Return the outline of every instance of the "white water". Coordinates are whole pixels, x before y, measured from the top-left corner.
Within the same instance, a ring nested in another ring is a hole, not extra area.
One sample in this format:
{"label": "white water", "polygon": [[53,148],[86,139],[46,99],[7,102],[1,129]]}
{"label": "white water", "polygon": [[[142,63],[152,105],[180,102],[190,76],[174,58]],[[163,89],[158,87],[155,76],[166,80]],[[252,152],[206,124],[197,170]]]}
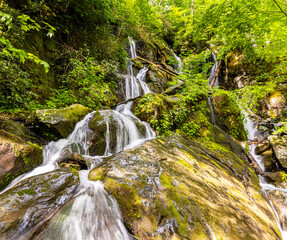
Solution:
{"label": "white water", "polygon": [[[136,77],[133,72],[133,62],[130,60],[128,60],[127,65],[127,74],[125,77],[125,90],[126,100],[134,98],[151,92],[147,85],[145,81],[146,74],[149,68],[145,67],[139,71],[139,72]],[[135,59],[137,58],[135,44],[135,43],[129,36],[130,49],[130,53],[132,58]]]}
{"label": "white water", "polygon": [[130,239],[127,231],[122,221],[122,217],[115,199],[108,195],[104,189],[103,184],[99,181],[94,182],[88,180],[88,170],[80,171],[80,182],[83,193],[75,199],[68,217],[63,219],[62,224],[60,221],[61,227],[61,235],[56,237],[57,239],[68,240],[84,240],[88,239],[93,240],[93,239],[102,240],[126,240]]}
{"label": "white water", "polygon": [[214,125],[216,125],[216,117],[212,101],[212,97],[210,95],[208,98],[208,104],[211,114],[210,113],[211,119],[211,123]]}
{"label": "white water", "polygon": [[[216,57],[214,53],[212,51],[211,56],[211,62],[215,63],[214,64],[211,70],[211,71],[210,75],[208,79],[209,79],[209,85],[210,85],[217,71],[218,67],[218,60],[217,62]],[[218,77],[217,77],[215,81],[214,86],[219,86]]]}
{"label": "white water", "polygon": [[172,51],[173,54],[177,61],[176,72],[181,73],[182,73],[182,69],[183,63],[180,57],[178,56]]}
{"label": "white water", "polygon": [[92,133],[88,126],[90,120],[94,113],[93,112],[88,114],[80,121],[76,125],[73,132],[69,135],[67,139],[61,139],[56,142],[52,141],[47,145],[43,149],[43,163],[38,167],[33,170],[18,177],[13,180],[1,193],[9,189],[19,182],[27,178],[55,170],[58,166],[56,161],[60,158],[63,149],[67,149],[71,152],[77,152],[83,155],[89,155],[89,151],[87,142],[89,134]]}
{"label": "white water", "polygon": [[[283,240],[287,240],[287,233],[284,222],[280,222],[280,219],[276,210],[269,196],[269,192],[274,191],[279,191],[279,192],[287,194],[287,190],[282,188],[275,187],[274,185],[267,183],[263,176],[259,176],[258,177],[262,192],[264,193],[266,197],[269,201],[272,211],[273,209],[274,215],[276,220],[283,239]],[[244,122],[244,126],[247,131],[248,135],[248,140],[253,140],[255,136],[256,132],[256,130],[254,122],[246,115],[245,116],[246,120]],[[256,155],[255,152],[256,145],[255,144],[251,144],[250,146],[249,144],[250,153],[254,158],[263,171],[265,170],[264,164],[263,163],[262,158],[260,155]]]}

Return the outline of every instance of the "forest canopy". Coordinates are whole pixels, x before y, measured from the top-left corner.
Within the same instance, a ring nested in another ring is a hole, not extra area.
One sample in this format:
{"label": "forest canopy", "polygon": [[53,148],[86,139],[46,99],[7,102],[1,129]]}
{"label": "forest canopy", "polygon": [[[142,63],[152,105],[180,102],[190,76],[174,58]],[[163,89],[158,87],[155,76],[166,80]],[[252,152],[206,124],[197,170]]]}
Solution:
{"label": "forest canopy", "polygon": [[[120,68],[124,69],[127,56],[125,49],[128,35],[152,45],[162,42],[175,51],[185,62],[186,73],[190,74],[191,64],[197,58],[199,62],[206,58],[203,52],[210,51],[214,52],[218,60],[222,59],[227,63],[231,57],[239,58],[242,63],[250,66],[250,74],[252,82],[259,85],[286,81],[287,57],[286,41],[287,37],[287,3],[283,0],[215,0],[81,0],[55,0],[51,1],[43,0],[8,0],[0,2],[0,62],[0,71],[1,91],[0,102],[2,112],[11,109],[32,109],[63,106],[79,100],[75,98],[78,92],[73,92],[67,84],[70,75],[82,66],[87,68],[85,60],[88,56],[88,62],[99,66],[100,70],[95,72],[95,78],[114,88],[114,78],[105,76],[112,76]],[[69,90],[69,101],[62,94],[66,94]],[[96,104],[92,107],[101,106],[104,102]],[[83,64],[75,67],[75,63]],[[189,74],[182,78],[190,78]],[[95,83],[98,87],[102,84]]]}

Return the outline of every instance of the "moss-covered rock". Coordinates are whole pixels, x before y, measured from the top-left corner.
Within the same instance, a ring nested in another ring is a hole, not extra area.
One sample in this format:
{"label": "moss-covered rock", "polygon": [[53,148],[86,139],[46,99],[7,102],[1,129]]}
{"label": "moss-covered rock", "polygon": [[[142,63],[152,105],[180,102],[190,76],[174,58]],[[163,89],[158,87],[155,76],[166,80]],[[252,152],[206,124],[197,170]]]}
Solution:
{"label": "moss-covered rock", "polygon": [[272,150],[268,150],[268,151],[263,152],[261,155],[263,161],[264,167],[266,172],[271,172],[278,169],[277,165],[279,164],[277,164],[275,159],[273,155],[273,151]]}
{"label": "moss-covered rock", "polygon": [[50,140],[56,140],[60,138],[66,138],[73,130],[77,122],[78,122],[87,114],[92,110],[79,104],[75,104],[66,108],[60,109],[54,109],[36,110],[36,116],[42,131],[40,133],[45,139]]}
{"label": "moss-covered rock", "polygon": [[0,119],[0,191],[12,180],[19,175],[23,173],[27,172],[31,170],[42,163],[42,147],[43,141],[30,131],[21,124],[13,121],[4,119]]}
{"label": "moss-covered rock", "polygon": [[230,148],[216,143],[188,141],[182,138],[174,136],[167,138],[159,138],[145,143],[137,148],[127,150],[106,159],[101,165],[90,172],[90,180],[102,180],[108,193],[115,197],[121,210],[124,221],[130,232],[140,239],[255,239],[281,239],[279,231],[272,213],[264,198],[259,192],[260,187],[256,175],[247,162],[238,154],[233,153]]}
{"label": "moss-covered rock", "polygon": [[52,172],[32,177],[25,179],[18,183],[10,189],[0,195],[0,202],[1,206],[0,217],[0,239],[32,239],[33,234],[43,227],[48,219],[64,204],[70,199],[77,187],[78,177],[67,171],[57,170]]}
{"label": "moss-covered rock", "polygon": [[282,167],[287,168],[287,135],[283,135],[285,136],[269,136],[268,138],[271,144],[276,157],[280,163]]}
{"label": "moss-covered rock", "polygon": [[243,118],[241,114],[241,112],[238,106],[234,100],[224,91],[217,91],[212,95],[214,108],[215,109],[218,120],[217,124],[225,131],[229,133],[234,137],[240,140],[246,140],[247,136],[244,127],[243,122]]}

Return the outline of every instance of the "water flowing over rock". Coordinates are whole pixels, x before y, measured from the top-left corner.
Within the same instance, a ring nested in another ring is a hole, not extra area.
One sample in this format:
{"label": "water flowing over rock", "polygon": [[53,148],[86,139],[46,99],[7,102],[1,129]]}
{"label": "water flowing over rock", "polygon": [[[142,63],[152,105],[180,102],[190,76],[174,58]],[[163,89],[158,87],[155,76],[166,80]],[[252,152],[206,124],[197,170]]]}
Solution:
{"label": "water flowing over rock", "polygon": [[[218,60],[217,62],[216,57],[214,53],[212,51],[210,58],[210,62],[213,62],[214,64],[211,69],[210,75],[208,79],[209,81],[209,85],[211,84],[216,74],[218,67]],[[214,86],[219,86],[219,81],[217,76],[216,79],[214,83]]]}
{"label": "water flowing over rock", "polygon": [[49,222],[45,229],[33,238],[35,239],[52,240],[75,240],[84,239],[111,240],[130,240],[129,234],[122,223],[122,218],[115,200],[105,192],[103,185],[100,181],[92,182],[87,180],[87,171],[80,172],[81,184],[81,194],[59,211]]}
{"label": "water flowing over rock", "polygon": [[[268,182],[261,176],[258,176],[262,192],[263,192],[268,200],[277,222],[280,231],[282,236],[283,240],[287,240],[287,234],[285,225],[287,214],[286,215],[287,209],[284,205],[286,201],[285,201],[287,194],[286,186],[281,186],[278,185],[281,185],[284,173],[283,171],[277,171],[273,172],[267,172],[264,174],[267,180],[271,181],[273,184],[266,183]],[[255,137],[257,135],[256,130],[257,132],[254,122],[248,117],[246,117],[246,121],[244,123],[246,129],[248,133],[248,139],[252,141]],[[257,155],[255,151],[256,147],[255,143],[250,145],[250,153],[254,159],[264,172],[266,163],[264,163],[264,157]],[[272,139],[269,138],[272,146]],[[273,185],[274,184],[280,187],[277,187]]]}
{"label": "water flowing over rock", "polygon": [[123,112],[123,115],[121,112],[108,110],[95,113],[89,125],[92,130],[89,140],[90,148],[90,155],[107,155],[116,153],[122,150],[127,146],[131,147],[131,146],[139,144],[144,140],[152,138],[155,136],[147,124],[143,123],[133,115],[131,111],[126,107],[131,106],[132,102],[131,102],[126,105],[119,106],[118,110]]}

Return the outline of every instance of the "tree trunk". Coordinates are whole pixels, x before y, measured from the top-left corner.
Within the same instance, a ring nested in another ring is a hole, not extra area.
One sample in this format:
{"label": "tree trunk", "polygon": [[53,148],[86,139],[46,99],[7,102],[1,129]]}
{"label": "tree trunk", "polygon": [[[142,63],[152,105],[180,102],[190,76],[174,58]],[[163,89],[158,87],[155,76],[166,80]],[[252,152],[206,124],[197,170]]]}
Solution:
{"label": "tree trunk", "polygon": [[194,0],[192,0],[191,5],[191,14],[193,17],[194,13]]}

